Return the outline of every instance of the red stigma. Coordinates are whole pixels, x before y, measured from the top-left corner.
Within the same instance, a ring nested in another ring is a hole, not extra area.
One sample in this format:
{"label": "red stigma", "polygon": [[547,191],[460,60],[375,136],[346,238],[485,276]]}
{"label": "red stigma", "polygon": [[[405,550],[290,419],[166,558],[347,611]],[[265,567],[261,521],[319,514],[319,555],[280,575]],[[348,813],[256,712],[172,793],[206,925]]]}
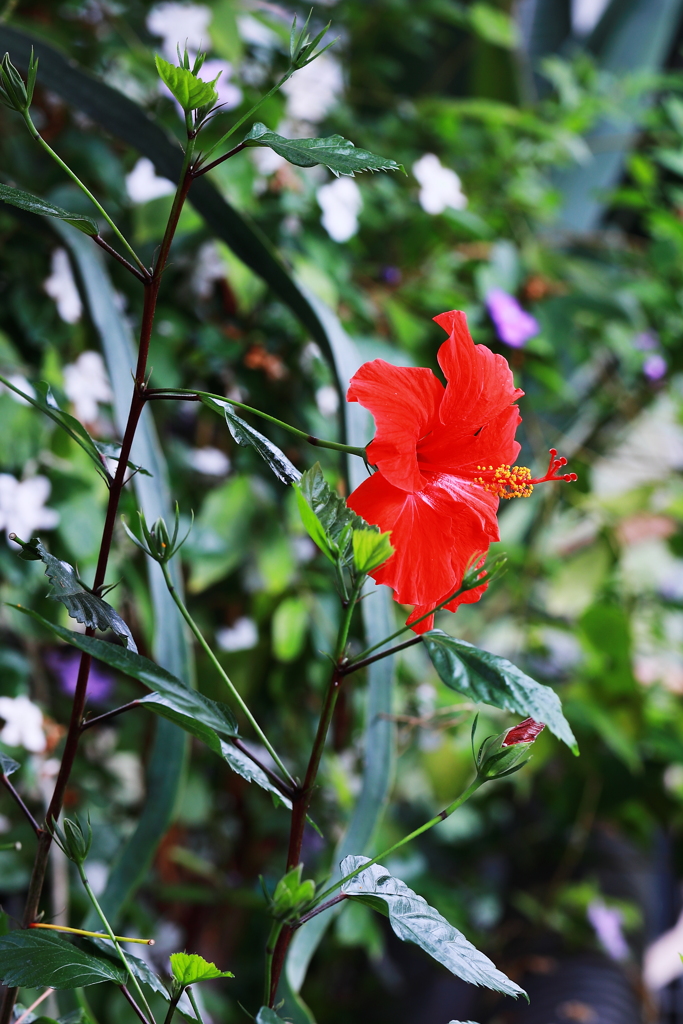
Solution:
{"label": "red stigma", "polygon": [[527,481],[532,485],[555,480],[569,482],[574,482],[578,479],[576,473],[557,474],[557,470],[566,465],[568,460],[564,457],[557,457],[557,450],[552,447],[549,451],[550,456],[548,469],[545,475],[540,478],[535,478]]}

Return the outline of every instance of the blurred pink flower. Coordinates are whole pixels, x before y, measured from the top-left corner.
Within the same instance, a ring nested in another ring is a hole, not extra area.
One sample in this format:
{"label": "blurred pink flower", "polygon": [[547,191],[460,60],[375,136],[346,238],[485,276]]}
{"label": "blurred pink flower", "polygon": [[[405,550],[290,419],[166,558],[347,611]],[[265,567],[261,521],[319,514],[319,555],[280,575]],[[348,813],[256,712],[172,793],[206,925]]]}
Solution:
{"label": "blurred pink flower", "polygon": [[629,955],[629,948],[622,931],[623,915],[619,909],[606,906],[601,900],[595,900],[587,907],[587,917],[594,930],[599,942],[609,956],[613,959],[619,961],[627,959]]}
{"label": "blurred pink flower", "polygon": [[496,288],[489,291],[486,297],[486,305],[499,337],[504,343],[512,347],[519,348],[523,347],[526,342],[540,332],[540,327],[536,318],[524,310],[515,297],[501,289]]}

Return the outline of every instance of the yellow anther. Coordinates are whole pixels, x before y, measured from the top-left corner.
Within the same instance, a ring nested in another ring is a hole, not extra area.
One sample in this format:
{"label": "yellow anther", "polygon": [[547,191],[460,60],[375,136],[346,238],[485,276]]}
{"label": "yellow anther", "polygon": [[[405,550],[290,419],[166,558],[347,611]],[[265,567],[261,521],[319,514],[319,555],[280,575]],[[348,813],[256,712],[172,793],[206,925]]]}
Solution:
{"label": "yellow anther", "polygon": [[480,477],[474,478],[474,483],[479,484],[488,492],[494,494],[500,498],[508,498],[529,497],[533,491],[533,486],[530,482],[532,472],[526,467],[512,467],[508,465],[502,465],[494,469],[490,466],[488,472],[494,474],[488,478]]}

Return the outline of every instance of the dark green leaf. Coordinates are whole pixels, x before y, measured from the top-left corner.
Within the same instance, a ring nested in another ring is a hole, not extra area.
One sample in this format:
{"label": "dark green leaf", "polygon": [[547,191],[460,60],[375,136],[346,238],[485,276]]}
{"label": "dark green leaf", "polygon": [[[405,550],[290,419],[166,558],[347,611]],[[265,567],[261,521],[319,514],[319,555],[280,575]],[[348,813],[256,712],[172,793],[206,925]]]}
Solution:
{"label": "dark green leaf", "polygon": [[[142,983],[147,985],[155,992],[161,995],[168,1001],[170,997],[170,993],[159,977],[154,973],[147,963],[126,950],[126,959],[135,977]],[[92,951],[93,955],[105,957],[114,967],[120,967],[121,963],[119,956],[112,943],[106,939],[83,938],[78,940],[79,946],[87,952]]]}
{"label": "dark green leaf", "polygon": [[18,770],[20,768],[20,764],[0,751],[0,770],[2,774],[8,777]]}
{"label": "dark green leaf", "polygon": [[176,723],[188,732],[204,742],[219,755],[223,756],[223,745],[219,736],[233,736],[237,734],[237,722],[231,710],[227,705],[211,700],[199,692],[191,689],[173,675],[149,659],[123,647],[74,632],[52,623],[33,611],[20,606],[14,606],[32,617],[62,639],[115,669],[139,681],[155,691],[146,696],[139,698],[139,702],[158,714]]}
{"label": "dark green leaf", "polygon": [[352,533],[356,530],[371,531],[379,536],[379,528],[369,524],[349,508],[345,501],[325,480],[319,463],[303,473],[296,488],[298,505],[302,520],[310,536],[332,562],[340,561],[345,566],[353,560]]}
{"label": "dark green leaf", "polygon": [[229,743],[222,741],[221,746],[222,756],[233,770],[247,781],[255,783],[265,790],[271,793],[278,801],[291,809],[291,801],[281,793],[259,766],[254,763],[249,757],[236,747]]}
{"label": "dark green leaf", "polygon": [[22,546],[21,557],[29,560],[41,560],[46,566],[45,574],[50,581],[52,587],[47,596],[63,603],[71,617],[91,628],[106,631],[110,629],[123,639],[129,651],[136,653],[137,649],[131,633],[126,623],[110,605],[88,588],[78,579],[75,569],[68,563],[58,559],[47,551],[37,537]]}
{"label": "dark green leaf", "polygon": [[99,230],[95,221],[86,216],[66,211],[59,207],[29,193],[19,189],[0,184],[0,200],[10,204],[24,211],[57,219],[67,223],[84,233],[93,237],[99,235]]}
{"label": "dark green leaf", "polygon": [[175,66],[156,54],[155,61],[159,75],[184,111],[188,112],[209,105],[213,106],[217,101],[218,97],[212,82],[207,83],[198,78],[188,69]]}
{"label": "dark green leaf", "polygon": [[576,740],[562,710],[560,701],[555,691],[531,678],[506,659],[481,650],[440,630],[431,630],[422,635],[422,639],[428,654],[442,681],[451,688],[474,699],[545,723],[556,736],[578,753]]}
{"label": "dark green leaf", "polygon": [[48,384],[43,381],[35,383],[36,397],[31,396],[22,391],[14,384],[0,376],[0,382],[50,418],[62,428],[88,455],[92,460],[101,476],[109,485],[110,479],[99,453],[100,449],[99,443],[93,440],[83,425],[74,417],[60,409]]}
{"label": "dark green leaf", "polygon": [[268,147],[291,163],[303,167],[310,167],[319,164],[324,165],[336,175],[345,175],[354,176],[355,172],[405,170],[392,159],[380,157],[365,150],[356,148],[353,143],[338,135],[323,138],[287,139],[271,131],[263,123],[256,123],[242,141],[248,147]]}
{"label": "dark green leaf", "polygon": [[203,395],[202,402],[215,411],[224,414],[230,433],[237,444],[244,447],[252,446],[265,461],[276,476],[284,483],[288,484],[296,482],[301,479],[301,474],[280,449],[260,433],[235,414],[229,403],[222,403]]}
{"label": "dark green leaf", "polygon": [[173,977],[184,987],[205,980],[220,978],[234,978],[234,973],[227,971],[222,971],[213,964],[197,954],[189,954],[185,952],[178,952],[170,955],[170,959]]}
{"label": "dark green leaf", "polygon": [[88,953],[55,935],[33,930],[23,930],[12,932],[0,938],[0,976],[5,985],[38,988],[72,989],[112,981],[117,985],[125,984],[128,975],[122,966],[113,964],[109,959]]}
{"label": "dark green leaf", "polygon": [[[402,881],[390,875],[384,867],[374,864],[342,885],[341,891],[350,898],[363,903],[388,917],[394,933],[401,939],[418,945],[457,976],[471,984],[484,987],[516,997],[526,994],[521,988],[495,967],[492,961],[477,949],[456,929]],[[349,856],[341,864],[342,875],[349,874],[370,859],[365,857]]]}

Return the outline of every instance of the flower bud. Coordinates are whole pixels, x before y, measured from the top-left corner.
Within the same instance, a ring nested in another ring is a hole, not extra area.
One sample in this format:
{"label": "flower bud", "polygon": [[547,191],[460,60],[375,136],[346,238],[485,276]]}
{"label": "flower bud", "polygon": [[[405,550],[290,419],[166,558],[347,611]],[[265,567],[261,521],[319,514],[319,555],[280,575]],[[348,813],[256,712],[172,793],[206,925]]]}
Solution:
{"label": "flower bud", "polygon": [[477,771],[480,778],[489,780],[501,778],[518,770],[527,763],[527,755],[533,743],[545,726],[530,717],[522,722],[483,742],[476,759]]}
{"label": "flower bud", "polygon": [[192,529],[192,525],[183,539],[177,543],[179,524],[179,507],[176,502],[174,530],[171,536],[163,518],[159,517],[150,529],[147,525],[143,511],[138,512],[139,520],[144,542],[138,539],[123,521],[123,526],[130,539],[147,554],[159,563],[164,563],[169,561],[184,543]]}
{"label": "flower bud", "polygon": [[78,819],[74,820],[65,818],[62,829],[54,819],[49,827],[51,833],[54,840],[66,856],[75,864],[82,865],[87,858],[92,842],[93,835],[89,817],[87,823],[87,831]]}
{"label": "flower bud", "polygon": [[34,57],[32,52],[30,57],[26,84],[11,62],[8,52],[6,52],[0,63],[0,99],[9,107],[21,113],[26,113],[31,105],[36,78],[38,61]]}
{"label": "flower bud", "polygon": [[309,904],[315,895],[315,883],[310,879],[302,881],[301,876],[303,865],[301,863],[284,875],[278,882],[272,897],[270,908],[272,914],[276,919],[285,920],[296,916],[300,910]]}

